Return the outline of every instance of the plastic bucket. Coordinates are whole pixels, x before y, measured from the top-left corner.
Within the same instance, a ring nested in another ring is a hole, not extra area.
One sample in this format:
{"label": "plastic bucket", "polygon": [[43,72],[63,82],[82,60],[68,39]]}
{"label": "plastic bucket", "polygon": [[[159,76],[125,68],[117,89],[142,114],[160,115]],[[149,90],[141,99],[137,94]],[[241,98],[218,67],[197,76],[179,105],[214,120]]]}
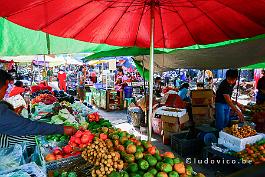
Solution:
{"label": "plastic bucket", "polygon": [[133,88],[132,86],[126,86],[124,89],[124,97],[127,98],[132,98]]}

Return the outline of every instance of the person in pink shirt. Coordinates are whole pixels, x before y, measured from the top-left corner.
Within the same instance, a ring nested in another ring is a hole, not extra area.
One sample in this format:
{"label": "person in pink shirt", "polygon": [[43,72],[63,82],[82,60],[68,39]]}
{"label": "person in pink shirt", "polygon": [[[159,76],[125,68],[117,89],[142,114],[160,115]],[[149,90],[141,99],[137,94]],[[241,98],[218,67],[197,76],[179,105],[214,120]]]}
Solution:
{"label": "person in pink shirt", "polygon": [[58,74],[59,86],[60,90],[64,90],[66,93],[66,79],[67,77],[65,72],[61,69],[60,70]]}

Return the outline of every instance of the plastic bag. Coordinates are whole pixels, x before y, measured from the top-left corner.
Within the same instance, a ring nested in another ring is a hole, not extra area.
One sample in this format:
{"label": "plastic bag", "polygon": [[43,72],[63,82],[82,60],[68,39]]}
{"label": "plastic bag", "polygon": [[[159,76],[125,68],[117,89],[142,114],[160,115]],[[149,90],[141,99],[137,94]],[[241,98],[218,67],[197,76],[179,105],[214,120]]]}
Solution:
{"label": "plastic bag", "polygon": [[26,148],[21,146],[23,145],[17,144],[13,146],[8,148],[1,148],[0,151],[0,172],[8,169],[17,167],[21,165],[25,164],[24,153]]}
{"label": "plastic bag", "polygon": [[40,177],[46,177],[46,174],[34,163],[29,163],[18,167],[10,169],[10,170],[3,173],[0,173],[0,177],[29,177],[33,176]]}

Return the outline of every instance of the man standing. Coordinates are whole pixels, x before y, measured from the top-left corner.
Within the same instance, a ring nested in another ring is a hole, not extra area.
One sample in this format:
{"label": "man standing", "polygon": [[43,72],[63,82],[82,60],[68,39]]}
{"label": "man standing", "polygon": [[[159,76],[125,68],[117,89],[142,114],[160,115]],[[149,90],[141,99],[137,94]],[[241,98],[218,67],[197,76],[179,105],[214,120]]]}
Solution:
{"label": "man standing", "polygon": [[[239,107],[243,108],[241,104],[237,103],[236,102],[231,99],[234,87],[236,83],[238,76],[238,70],[228,70],[226,73],[226,79],[222,81],[220,85],[216,92],[215,108],[216,110],[216,128],[220,130],[221,130],[229,125],[230,121],[230,109],[231,109],[237,114],[240,121],[244,121],[244,117],[241,111],[238,107]],[[237,105],[238,106],[233,105],[236,103]]]}

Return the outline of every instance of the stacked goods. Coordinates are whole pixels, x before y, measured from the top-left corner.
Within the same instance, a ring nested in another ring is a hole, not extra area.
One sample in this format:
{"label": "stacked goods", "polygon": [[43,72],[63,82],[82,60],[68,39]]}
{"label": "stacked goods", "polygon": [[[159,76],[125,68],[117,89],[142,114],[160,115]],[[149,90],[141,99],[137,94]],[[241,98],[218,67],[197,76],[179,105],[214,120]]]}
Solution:
{"label": "stacked goods", "polygon": [[213,110],[212,105],[214,101],[214,95],[212,90],[208,90],[204,89],[206,90],[194,90],[191,92],[192,104],[192,108],[193,120],[195,124],[195,125],[208,124],[212,122],[213,120]]}
{"label": "stacked goods", "polygon": [[[82,153],[83,158],[89,162],[94,164],[95,166],[92,172],[92,176],[100,176],[119,177],[123,176],[142,177],[140,176],[148,177],[152,177],[156,176],[160,177],[167,176],[173,177],[178,176],[191,176],[194,174],[191,166],[186,166],[179,158],[175,158],[173,153],[169,152],[163,153],[165,154],[160,154],[157,148],[147,141],[142,140],[138,140],[132,135],[131,135],[125,131],[118,129],[102,127],[95,136],[100,138],[94,138],[93,143],[89,144]],[[199,176],[204,176],[201,174],[196,174]]]}
{"label": "stacked goods", "polygon": [[250,110],[250,114],[251,114],[253,118],[252,120],[256,125],[256,130],[259,132],[265,132],[265,104],[259,104],[261,105],[256,105],[249,107],[251,106],[246,107]]}
{"label": "stacked goods", "polygon": [[255,165],[262,164],[260,163],[265,163],[265,139],[262,140],[252,145],[248,144],[246,146],[244,150],[236,153],[234,155],[242,160],[242,162],[244,161],[248,163],[253,163]]}
{"label": "stacked goods", "polygon": [[238,124],[234,124],[234,125],[231,126],[233,127],[226,127],[224,130],[225,132],[237,137],[242,139],[243,138],[244,138],[256,135],[257,134],[256,130],[253,129],[249,126],[238,127]]}
{"label": "stacked goods", "polygon": [[49,94],[39,94],[41,95],[37,96],[33,99],[32,98],[31,104],[34,104],[42,102],[43,103],[47,105],[53,104],[53,103],[57,102],[56,96],[55,98],[53,95]]}
{"label": "stacked goods", "polygon": [[112,125],[109,120],[106,120],[102,118],[97,122],[89,122],[88,127],[89,130],[93,133],[98,133],[98,132],[102,127],[106,127],[108,128],[112,127]]}
{"label": "stacked goods", "polygon": [[237,152],[241,151],[244,149],[245,149],[246,144],[253,144],[259,141],[263,138],[263,135],[261,134],[257,134],[257,132],[249,126],[244,126],[240,128],[238,125],[239,124],[235,124],[230,128],[225,128],[224,131],[220,131],[219,133],[218,144],[221,144],[230,149]]}

